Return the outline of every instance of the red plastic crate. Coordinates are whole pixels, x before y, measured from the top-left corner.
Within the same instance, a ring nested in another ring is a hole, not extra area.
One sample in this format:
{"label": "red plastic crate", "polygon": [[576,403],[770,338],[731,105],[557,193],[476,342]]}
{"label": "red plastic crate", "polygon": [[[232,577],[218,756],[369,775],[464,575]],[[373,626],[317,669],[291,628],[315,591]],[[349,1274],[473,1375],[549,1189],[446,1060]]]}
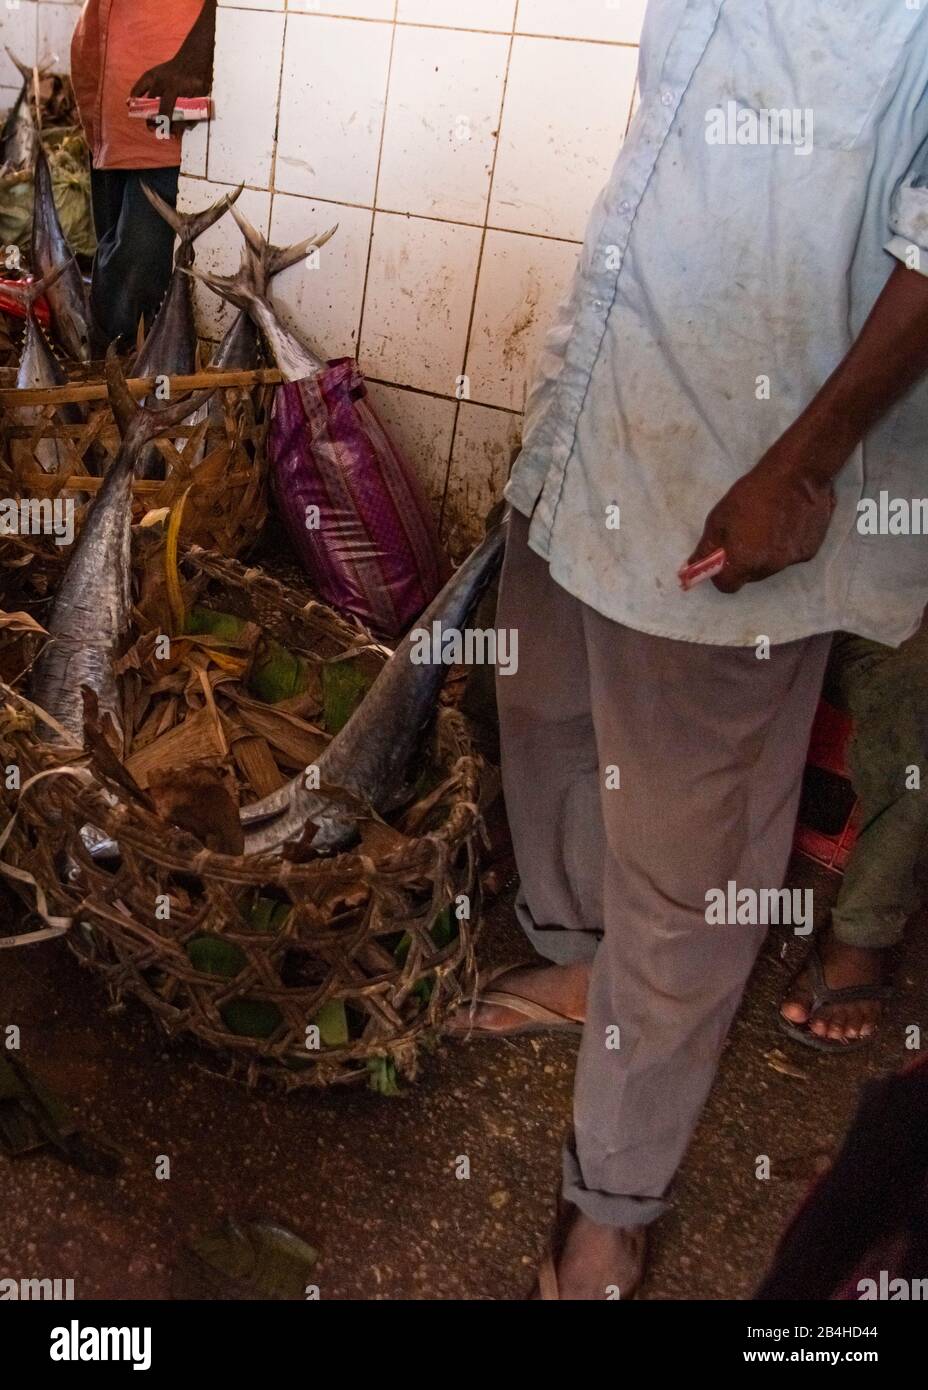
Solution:
{"label": "red plastic crate", "polygon": [[[859,803],[853,792],[847,770],[847,750],[853,730],[853,721],[849,715],[822,700],[819,705],[811,734],[801,808],[793,848],[819,865],[836,872],[843,872],[859,832]],[[829,798],[847,806],[847,815],[841,815],[836,824],[834,814],[828,815],[823,805],[823,786],[826,782],[833,795]]]}

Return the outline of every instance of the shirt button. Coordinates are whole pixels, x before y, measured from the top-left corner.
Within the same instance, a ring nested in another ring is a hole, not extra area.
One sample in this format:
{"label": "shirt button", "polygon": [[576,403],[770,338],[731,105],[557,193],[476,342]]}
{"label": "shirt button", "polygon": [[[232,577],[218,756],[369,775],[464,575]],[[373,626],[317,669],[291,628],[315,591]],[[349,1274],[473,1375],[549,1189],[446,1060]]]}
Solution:
{"label": "shirt button", "polygon": [[623,200],[619,205],[619,211],[624,214],[628,214],[631,210],[631,203],[627,200]]}
{"label": "shirt button", "polygon": [[672,92],[666,89],[661,96],[661,101],[663,105],[668,106],[672,104],[674,100],[674,96]]}
{"label": "shirt button", "polygon": [[598,310],[603,309],[603,301],[598,299],[594,301],[594,307]]}

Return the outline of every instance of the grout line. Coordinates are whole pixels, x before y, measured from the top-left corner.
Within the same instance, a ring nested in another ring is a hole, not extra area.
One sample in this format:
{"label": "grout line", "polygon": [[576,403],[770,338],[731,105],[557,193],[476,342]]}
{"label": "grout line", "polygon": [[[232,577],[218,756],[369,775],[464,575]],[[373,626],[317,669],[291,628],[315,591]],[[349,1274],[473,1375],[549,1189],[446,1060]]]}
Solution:
{"label": "grout line", "polygon": [[[369,382],[413,395],[423,396],[436,400],[461,405],[456,397],[444,393],[432,391],[410,385],[368,375],[365,379]],[[515,418],[519,418],[522,412],[513,408],[479,400],[470,400],[466,402],[502,414],[510,415]]]}
{"label": "grout line", "polygon": [[418,28],[441,32],[460,32],[543,39],[559,42],[586,43],[615,48],[638,48],[640,40],[606,39],[580,35],[564,35],[526,30],[490,28],[462,25],[434,24],[419,20],[403,20],[396,17],[396,8],[392,19],[334,13],[322,13],[309,10],[288,9],[284,11],[246,6],[222,5],[222,9],[234,9],[248,13],[259,13],[284,14],[319,20],[335,20],[377,25],[391,24],[398,28]]}
{"label": "grout line", "polygon": [[[470,352],[486,244],[488,234],[497,164],[503,132],[503,122],[511,68],[511,62],[515,39],[515,26],[518,15],[518,3],[513,15],[513,27],[510,38],[500,99],[496,136],[487,193],[485,215],[474,285],[474,289],[465,342],[461,375],[467,376],[467,366]],[[463,400],[459,398],[452,429],[448,465],[440,514],[440,533],[443,526],[454,453]]]}
{"label": "grout line", "polygon": [[283,80],[287,48],[289,9],[284,9],[281,54],[276,100],[272,155],[269,177],[269,193],[267,233],[268,242],[270,240],[276,189],[276,173],[279,137],[279,129],[283,89]]}
{"label": "grout line", "polygon": [[[536,232],[486,221],[474,221],[413,212],[408,210],[326,197],[285,188],[270,189],[265,185],[250,184],[245,182],[245,190],[263,193],[274,192],[283,196],[299,198],[311,203],[365,211],[403,218],[407,220],[426,221],[452,226],[461,226],[479,230],[485,229],[513,235],[583,247],[583,240],[579,238],[570,238],[543,232]],[[219,186],[237,187],[238,183],[184,170],[184,177],[204,179]]]}
{"label": "grout line", "polygon": [[387,79],[384,93],[383,110],[372,206],[368,244],[357,331],[356,359],[360,365],[366,308],[377,213],[377,204],[388,115],[389,101],[393,74],[392,70],[396,40],[396,15],[398,7],[398,0],[394,0],[394,15],[387,69]]}

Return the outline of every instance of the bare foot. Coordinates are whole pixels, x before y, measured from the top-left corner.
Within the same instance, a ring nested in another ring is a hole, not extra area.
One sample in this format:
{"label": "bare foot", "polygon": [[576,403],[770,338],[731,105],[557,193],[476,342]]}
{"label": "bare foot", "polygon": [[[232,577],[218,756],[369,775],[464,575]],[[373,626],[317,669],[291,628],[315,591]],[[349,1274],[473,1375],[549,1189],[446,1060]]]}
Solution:
{"label": "bare foot", "polygon": [[[491,989],[501,990],[540,1005],[570,1020],[580,1023],[584,1022],[590,967],[587,963],[564,966],[517,967],[492,980]],[[473,1032],[507,1034],[524,1027],[528,1019],[515,1009],[501,1005],[479,1003],[472,1013],[469,1003],[459,1008],[446,1025],[446,1032],[456,1036]]]}
{"label": "bare foot", "polygon": [[[812,980],[809,970],[805,969],[797,976],[781,1006],[781,1013],[789,1022],[799,1025],[808,1024],[809,1031],[819,1037],[839,1041],[849,1041],[872,1036],[878,1030],[884,1004],[879,999],[822,1005],[810,1022],[812,998]],[[832,989],[883,984],[885,950],[880,949],[866,949],[848,945],[836,940],[829,929],[818,947],[827,985]]]}
{"label": "bare foot", "polygon": [[646,1228],[622,1228],[598,1225],[580,1211],[576,1210],[556,1260],[557,1296],[562,1300],[579,1301],[628,1300],[634,1296],[643,1278],[647,1245]]}

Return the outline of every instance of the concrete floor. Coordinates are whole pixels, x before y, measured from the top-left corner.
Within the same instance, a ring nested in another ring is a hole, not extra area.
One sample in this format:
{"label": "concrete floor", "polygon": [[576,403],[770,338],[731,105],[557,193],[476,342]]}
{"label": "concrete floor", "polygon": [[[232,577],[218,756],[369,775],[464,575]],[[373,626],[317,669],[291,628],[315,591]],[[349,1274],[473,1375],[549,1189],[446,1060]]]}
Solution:
{"label": "concrete floor", "polygon": [[[140,1005],[109,1014],[103,990],[58,941],[21,951],[0,951],[0,1032],[11,1021],[22,1028],[22,1061],[82,1111],[85,1126],[120,1148],[126,1164],[118,1179],[87,1176],[44,1154],[0,1163],[0,1276],[74,1277],[77,1298],[169,1298],[171,1272],[184,1241],[233,1217],[271,1219],[289,1227],[322,1251],[315,1277],[326,1299],[518,1299],[526,1293],[546,1237],[559,1166],[558,1147],[568,1118],[576,1042],[561,1037],[448,1045],[426,1060],[420,1082],[396,1100],[366,1092],[255,1094],[210,1073],[211,1055],[186,1044],[167,1045]],[[673,1211],[659,1226],[646,1298],[715,1299],[749,1297],[821,1155],[833,1149],[848,1122],[863,1080],[912,1057],[903,1049],[905,1024],[927,1025],[928,936],[916,923],[897,974],[898,995],[875,1048],[840,1058],[824,1057],[784,1040],[774,1025],[775,1003],[802,946],[791,937],[787,960],[779,956],[785,937],[774,932],[752,980],[699,1130],[680,1176]],[[484,935],[483,959],[516,959],[523,950],[507,903],[494,908]],[[774,1176],[765,1183],[754,1176],[756,1155],[769,1154]],[[154,1178],[158,1155],[171,1157],[170,1181]],[[455,1160],[470,1157],[470,1179],[455,1177]],[[818,908],[824,906],[828,884],[816,879]]]}

